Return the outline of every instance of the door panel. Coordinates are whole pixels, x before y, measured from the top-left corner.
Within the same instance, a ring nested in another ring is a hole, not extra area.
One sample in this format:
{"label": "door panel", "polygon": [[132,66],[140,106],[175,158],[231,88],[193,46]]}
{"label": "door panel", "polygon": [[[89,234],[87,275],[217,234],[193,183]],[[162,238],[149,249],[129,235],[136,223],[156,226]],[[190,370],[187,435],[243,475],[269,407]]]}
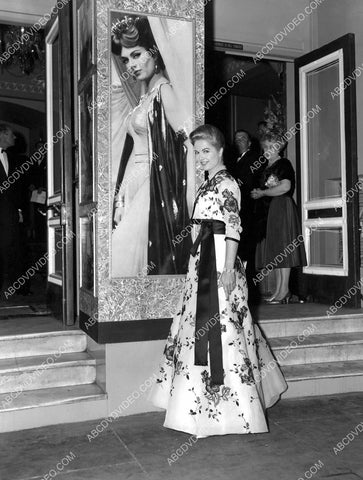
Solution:
{"label": "door panel", "polygon": [[[355,86],[354,82],[337,94],[337,89],[354,70],[354,35],[349,34],[296,60],[295,67],[297,100],[296,104],[297,122],[300,126],[300,134],[297,139],[297,148],[298,170],[301,174],[301,184],[298,189],[298,198],[301,208],[304,240],[307,252],[308,264],[303,270],[308,293],[312,293],[315,299],[324,303],[334,303],[359,281],[360,265],[358,195],[348,195],[358,183],[357,168]],[[346,305],[360,307],[360,294],[348,297]]]}
{"label": "door panel", "polygon": [[47,93],[48,198],[48,289],[47,293],[48,303],[53,312],[57,317],[62,319],[64,324],[71,325],[75,323],[74,304],[75,293],[74,276],[74,252],[75,236],[73,226],[73,157],[72,80],[72,65],[70,61],[71,43],[71,22],[70,5],[68,4],[48,23],[46,30]]}
{"label": "door panel", "polygon": [[97,87],[95,45],[95,6],[93,0],[78,0],[74,4],[74,19],[73,23],[75,27],[74,44],[74,51],[78,52],[77,64],[76,88],[74,102],[76,106],[75,113],[75,123],[77,127],[76,142],[78,146],[77,153],[77,176],[78,194],[77,199],[78,205],[76,218],[78,237],[78,260],[79,306],[80,318],[97,318],[97,272],[95,268],[96,236],[97,206],[97,198],[95,176],[97,155],[95,142],[97,102],[95,96]]}

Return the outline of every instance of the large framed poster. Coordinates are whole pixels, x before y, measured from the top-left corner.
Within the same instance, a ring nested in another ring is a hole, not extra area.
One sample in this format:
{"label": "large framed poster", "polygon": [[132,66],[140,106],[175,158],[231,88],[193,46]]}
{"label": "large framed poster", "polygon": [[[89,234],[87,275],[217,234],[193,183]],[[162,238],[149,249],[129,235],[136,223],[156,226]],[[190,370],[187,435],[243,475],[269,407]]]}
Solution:
{"label": "large framed poster", "polygon": [[[162,319],[170,319],[175,311],[186,272],[191,244],[190,221],[196,189],[202,178],[202,172],[195,167],[194,154],[187,135],[203,121],[204,49],[204,9],[203,0],[149,2],[145,0],[95,0],[97,63],[97,85],[94,103],[97,107],[94,111],[97,128],[95,134],[97,153],[95,160],[95,171],[97,179],[96,265],[98,298],[97,331],[109,324],[141,324],[146,320],[151,329]],[[117,336],[111,341],[124,341]],[[87,311],[91,317],[95,312]]]}

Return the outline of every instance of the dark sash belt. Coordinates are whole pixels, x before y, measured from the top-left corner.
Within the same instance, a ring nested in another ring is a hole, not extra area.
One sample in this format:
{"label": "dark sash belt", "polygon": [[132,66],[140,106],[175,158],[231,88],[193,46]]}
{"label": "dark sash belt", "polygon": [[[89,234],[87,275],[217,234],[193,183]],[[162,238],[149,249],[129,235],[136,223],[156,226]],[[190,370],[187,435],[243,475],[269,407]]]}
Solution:
{"label": "dark sash belt", "polygon": [[223,378],[223,365],[221,333],[218,294],[216,260],[214,238],[214,234],[225,234],[225,222],[214,220],[193,220],[193,222],[201,225],[200,231],[191,249],[191,255],[195,256],[200,243],[201,246],[198,273],[198,281],[195,334],[195,365],[208,365],[208,342],[209,347],[211,379],[213,385],[221,385],[224,383]]}

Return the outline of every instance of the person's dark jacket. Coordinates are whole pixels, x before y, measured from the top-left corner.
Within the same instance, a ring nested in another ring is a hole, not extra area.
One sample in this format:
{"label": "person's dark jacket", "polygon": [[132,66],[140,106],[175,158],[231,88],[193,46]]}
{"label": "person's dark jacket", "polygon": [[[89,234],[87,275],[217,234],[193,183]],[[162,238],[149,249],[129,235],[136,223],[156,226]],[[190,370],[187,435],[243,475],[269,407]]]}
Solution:
{"label": "person's dark jacket", "polygon": [[13,240],[14,235],[19,222],[19,214],[18,209],[21,209],[23,205],[23,199],[21,193],[22,178],[17,179],[12,175],[16,169],[16,163],[12,154],[7,152],[9,167],[8,175],[7,176],[2,163],[0,161],[0,245],[4,246],[10,244]]}
{"label": "person's dark jacket", "polygon": [[238,252],[241,259],[246,260],[249,256],[250,251],[254,248],[256,242],[255,235],[254,221],[255,207],[255,202],[251,197],[251,191],[259,186],[259,177],[260,173],[265,167],[266,160],[253,150],[248,150],[240,159],[236,158],[234,161],[229,163],[228,168],[231,173],[239,184],[241,192],[241,209],[240,213],[242,229],[243,229]]}

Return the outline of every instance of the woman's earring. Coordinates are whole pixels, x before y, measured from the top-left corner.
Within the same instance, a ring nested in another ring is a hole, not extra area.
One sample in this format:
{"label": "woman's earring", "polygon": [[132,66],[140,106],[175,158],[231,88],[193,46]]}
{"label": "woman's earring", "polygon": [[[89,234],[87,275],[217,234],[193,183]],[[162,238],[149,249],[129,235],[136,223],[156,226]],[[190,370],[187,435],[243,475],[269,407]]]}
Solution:
{"label": "woman's earring", "polygon": [[154,71],[155,73],[159,73],[159,65],[156,63],[155,62]]}

